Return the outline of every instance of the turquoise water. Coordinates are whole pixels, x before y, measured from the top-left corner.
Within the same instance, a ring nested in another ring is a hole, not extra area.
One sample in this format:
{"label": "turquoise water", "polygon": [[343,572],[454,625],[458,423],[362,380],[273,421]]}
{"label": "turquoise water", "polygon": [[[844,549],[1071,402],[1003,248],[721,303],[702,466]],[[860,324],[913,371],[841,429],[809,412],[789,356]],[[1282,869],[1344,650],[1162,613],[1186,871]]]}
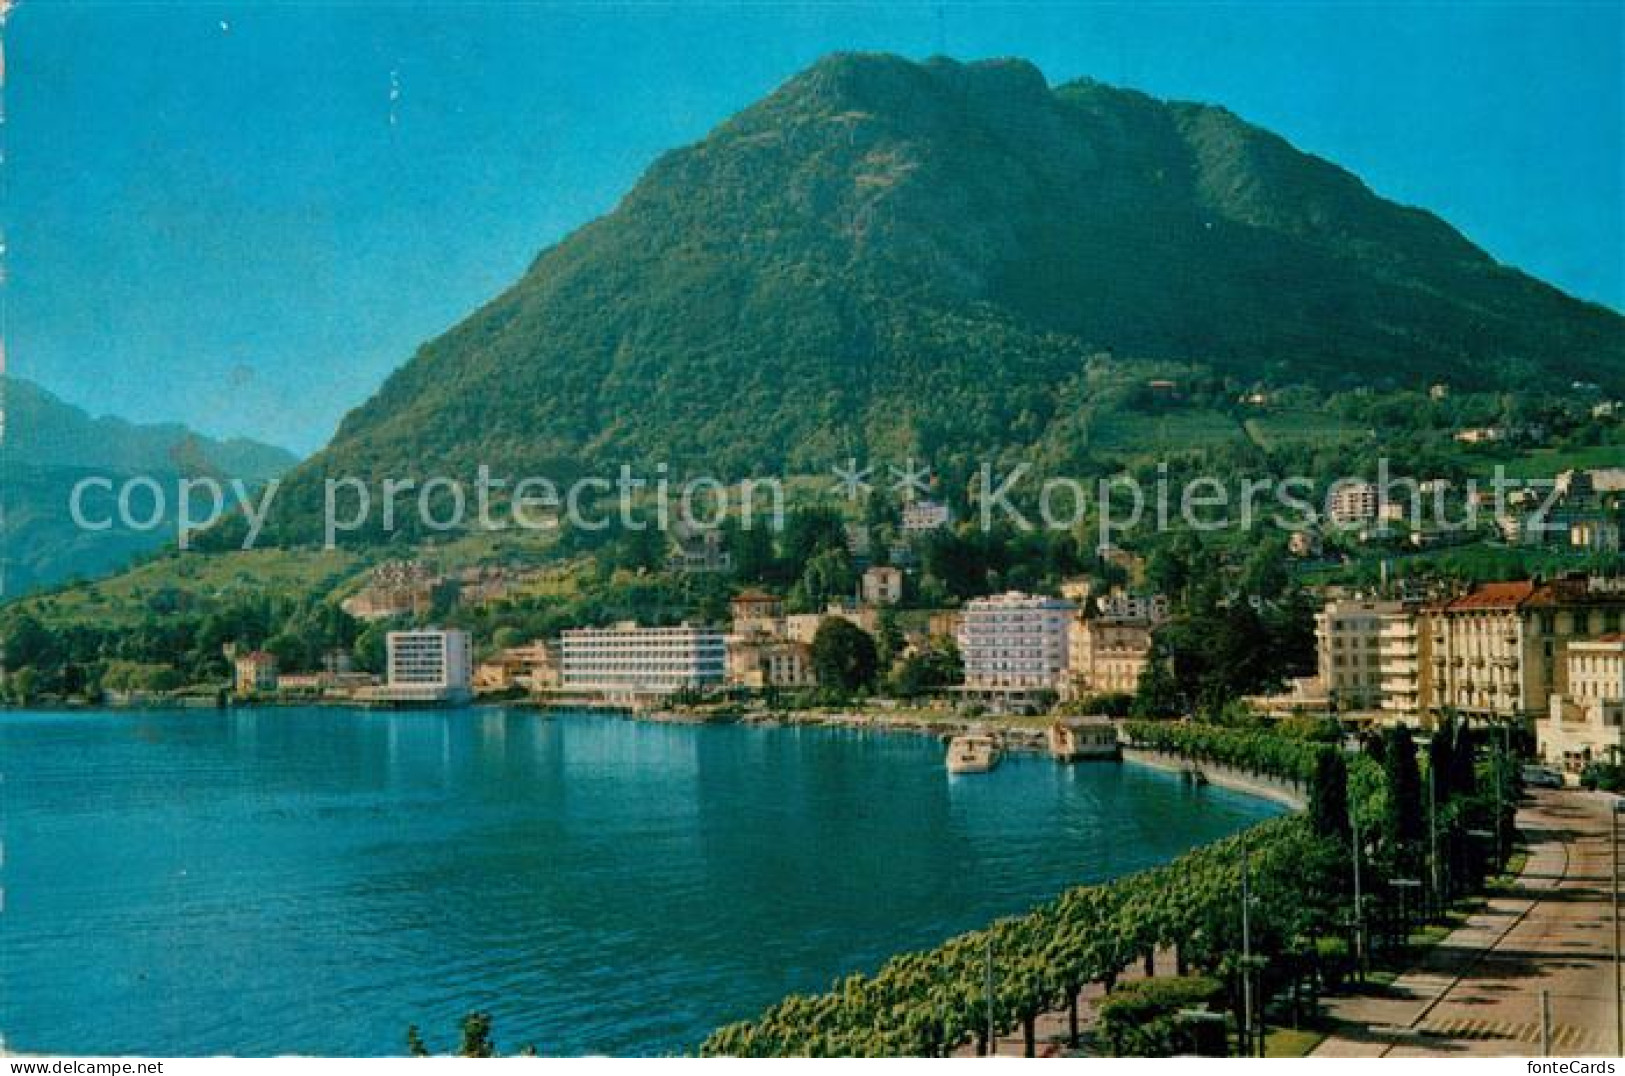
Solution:
{"label": "turquoise water", "polygon": [[1026,908],[1069,885],[1130,872],[1279,812],[1280,807],[1127,764],[1060,765],[1016,756],[989,776],[948,778],[934,740],[837,730],[667,726],[609,717],[494,711],[375,713],[315,708],[230,712],[0,715],[6,902],[0,918],[0,1033],[18,1051],[179,1055],[396,1054],[412,1022],[438,1050],[452,1046],[458,1017],[473,1008],[491,1010],[502,1049],[533,1040],[544,1053],[665,1053],[691,1048],[718,1024],[752,1015],[790,991],[821,989],[837,976]]}

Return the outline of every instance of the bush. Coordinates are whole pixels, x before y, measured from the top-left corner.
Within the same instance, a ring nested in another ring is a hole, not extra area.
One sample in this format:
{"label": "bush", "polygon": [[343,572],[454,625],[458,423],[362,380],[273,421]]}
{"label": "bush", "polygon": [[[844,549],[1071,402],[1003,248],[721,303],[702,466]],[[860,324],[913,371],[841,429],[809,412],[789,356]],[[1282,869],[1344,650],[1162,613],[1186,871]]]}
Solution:
{"label": "bush", "polygon": [[1221,996],[1223,987],[1217,980],[1204,976],[1139,980],[1126,983],[1104,1000],[1099,1007],[1099,1028],[1102,1045],[1108,1054],[1119,1057],[1167,1057],[1189,1052],[1205,1052],[1200,1049],[1208,1045],[1198,1023],[1179,1021],[1178,1014],[1186,1010],[1203,1008]]}
{"label": "bush", "polygon": [[1583,788],[1616,793],[1625,791],[1625,767],[1619,764],[1598,762],[1588,765],[1582,772],[1580,781]]}
{"label": "bush", "polygon": [[1322,936],[1314,940],[1316,962],[1323,985],[1327,991],[1334,992],[1340,989],[1352,971],[1354,962],[1348,941],[1342,937]]}

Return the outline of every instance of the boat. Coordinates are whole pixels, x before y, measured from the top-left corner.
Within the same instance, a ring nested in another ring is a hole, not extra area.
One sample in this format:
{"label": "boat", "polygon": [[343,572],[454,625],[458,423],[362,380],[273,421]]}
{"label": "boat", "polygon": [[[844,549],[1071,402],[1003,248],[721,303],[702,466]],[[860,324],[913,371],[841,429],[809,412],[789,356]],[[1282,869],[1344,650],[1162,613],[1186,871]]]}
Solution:
{"label": "boat", "polygon": [[1002,755],[1000,743],[995,737],[982,733],[971,733],[953,737],[949,743],[946,764],[949,774],[968,774],[988,772],[997,766]]}

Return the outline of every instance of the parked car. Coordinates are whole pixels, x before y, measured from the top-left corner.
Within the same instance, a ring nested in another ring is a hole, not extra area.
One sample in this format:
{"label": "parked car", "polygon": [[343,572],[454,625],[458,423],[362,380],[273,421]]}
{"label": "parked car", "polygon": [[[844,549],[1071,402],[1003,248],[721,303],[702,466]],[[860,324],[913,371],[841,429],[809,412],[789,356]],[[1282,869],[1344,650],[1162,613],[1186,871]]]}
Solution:
{"label": "parked car", "polygon": [[1561,788],[1565,787],[1565,779],[1561,772],[1549,766],[1531,764],[1522,767],[1522,778],[1525,785],[1530,787]]}

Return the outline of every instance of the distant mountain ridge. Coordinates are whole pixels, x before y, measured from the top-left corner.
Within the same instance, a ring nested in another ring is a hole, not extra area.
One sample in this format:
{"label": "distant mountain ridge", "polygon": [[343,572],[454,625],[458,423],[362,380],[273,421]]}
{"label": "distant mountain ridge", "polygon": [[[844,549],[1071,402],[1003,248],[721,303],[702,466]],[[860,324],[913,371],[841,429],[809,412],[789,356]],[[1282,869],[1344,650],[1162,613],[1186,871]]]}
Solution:
{"label": "distant mountain ridge", "polygon": [[243,438],[215,439],[200,435],[179,423],[138,424],[113,416],[95,417],[26,379],[0,377],[0,399],[4,400],[7,442],[3,448],[14,461],[32,466],[110,468],[127,475],[145,472],[203,474],[212,471],[246,480],[260,480],[282,474],[299,461],[297,457],[283,449]]}
{"label": "distant mountain ridge", "polygon": [[294,501],[309,504],[321,475],[417,475],[426,467],[469,473],[477,463],[543,473],[655,460],[720,475],[824,469],[832,458],[878,453],[936,458],[1036,449],[1063,463],[1089,450],[1069,419],[1088,396],[1090,356],[1113,355],[1200,364],[1226,377],[1333,387],[1453,383],[1502,389],[1579,378],[1625,388],[1625,318],[1499,264],[1435,215],[1380,199],[1352,174],[1214,106],[1165,101],[1085,79],[1052,88],[1034,66],[1016,59],[975,63],[842,54],[817,63],[695,144],[661,156],[615,210],[543,252],[515,285],[422,349],[343,423],[332,443],[293,475]]}
{"label": "distant mountain ridge", "polygon": [[182,476],[240,479],[254,486],[282,474],[297,463],[297,457],[280,448],[241,438],[219,440],[201,436],[179,424],[142,425],[111,417],[94,417],[28,380],[0,377],[0,399],[4,400],[4,441],[0,443],[0,599],[77,577],[93,577],[115,570],[133,557],[175,539],[171,528],[140,532],[117,526],[105,531],[83,530],[72,520],[68,499],[80,479],[103,476],[117,483],[134,476],[149,476],[169,488],[165,492],[174,499],[173,481]]}

